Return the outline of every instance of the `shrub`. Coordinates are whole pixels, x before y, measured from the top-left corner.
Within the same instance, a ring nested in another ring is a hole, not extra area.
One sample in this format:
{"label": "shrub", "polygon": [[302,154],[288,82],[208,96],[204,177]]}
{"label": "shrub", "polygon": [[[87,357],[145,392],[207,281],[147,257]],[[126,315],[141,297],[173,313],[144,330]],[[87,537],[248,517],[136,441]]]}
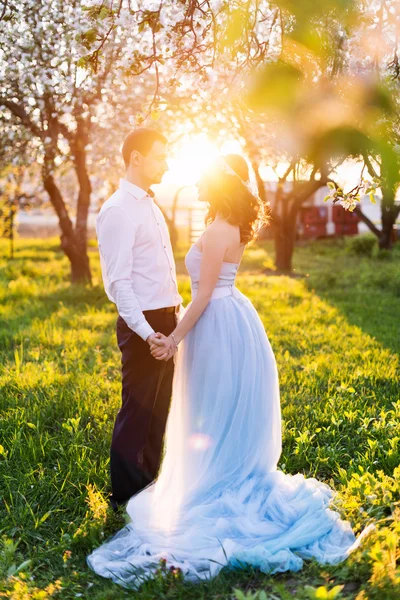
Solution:
{"label": "shrub", "polygon": [[351,254],[361,256],[366,256],[371,257],[373,253],[378,246],[377,239],[375,235],[369,233],[358,236],[349,238],[346,241],[346,251]]}
{"label": "shrub", "polygon": [[381,260],[390,260],[393,258],[392,251],[387,249],[381,249],[377,246],[373,248],[372,253],[372,257]]}

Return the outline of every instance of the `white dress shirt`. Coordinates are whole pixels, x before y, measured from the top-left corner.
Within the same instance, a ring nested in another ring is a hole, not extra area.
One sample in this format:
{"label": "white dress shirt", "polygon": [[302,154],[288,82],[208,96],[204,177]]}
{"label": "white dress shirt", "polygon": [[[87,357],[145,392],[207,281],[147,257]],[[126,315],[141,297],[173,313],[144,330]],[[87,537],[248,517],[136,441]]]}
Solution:
{"label": "white dress shirt", "polygon": [[161,211],[154,202],[152,197],[142,189],[122,178],[119,189],[103,204],[96,220],[96,229],[98,241],[103,282],[108,298],[117,305],[118,313],[132,330],[145,340],[154,332],[142,311],[174,306],[179,306],[183,301],[178,292],[174,259],[167,225]]}

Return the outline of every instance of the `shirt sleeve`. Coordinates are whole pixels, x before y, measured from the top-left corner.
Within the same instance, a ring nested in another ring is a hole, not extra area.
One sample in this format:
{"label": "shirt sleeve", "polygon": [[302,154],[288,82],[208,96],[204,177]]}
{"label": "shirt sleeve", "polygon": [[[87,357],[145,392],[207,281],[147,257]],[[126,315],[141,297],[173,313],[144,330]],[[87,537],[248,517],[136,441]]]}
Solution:
{"label": "shirt sleeve", "polygon": [[98,233],[99,250],[102,255],[105,264],[110,294],[117,305],[118,313],[132,330],[145,340],[154,332],[140,308],[138,300],[133,290],[132,279],[132,250],[135,240],[135,227],[119,207],[111,207],[104,214],[99,224]]}

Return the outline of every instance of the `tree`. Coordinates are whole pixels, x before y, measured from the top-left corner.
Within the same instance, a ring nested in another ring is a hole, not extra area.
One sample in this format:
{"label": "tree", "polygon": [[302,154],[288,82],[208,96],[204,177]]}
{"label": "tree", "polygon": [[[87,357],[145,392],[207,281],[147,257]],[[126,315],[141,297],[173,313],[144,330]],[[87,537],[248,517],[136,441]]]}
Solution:
{"label": "tree", "polygon": [[[37,168],[29,166],[29,158],[31,151],[29,138],[25,136],[23,131],[13,130],[11,121],[2,115],[0,119],[3,123],[3,131],[6,135],[0,140],[0,236],[9,240],[9,253],[10,259],[14,259],[14,243],[16,235],[16,219],[19,209],[27,209],[42,204],[43,199],[39,191],[33,192],[37,185]],[[13,142],[12,148],[8,148],[6,140],[11,138]]]}
{"label": "tree", "polygon": [[[84,64],[81,60],[88,37],[85,3],[77,0],[68,3],[58,0],[44,3],[31,0],[18,0],[12,4],[6,6],[0,26],[0,104],[5,110],[3,121],[8,138],[2,142],[5,153],[12,150],[13,137],[21,132],[31,140],[31,161],[41,164],[43,186],[58,217],[61,231],[61,246],[70,261],[72,282],[91,281],[90,267],[87,252],[87,221],[92,188],[89,173],[89,158],[91,138],[95,129],[102,129],[103,124],[95,121],[101,105],[112,100],[113,93],[117,94],[123,84],[111,71],[124,40],[115,36],[103,54],[102,68],[95,74],[86,72],[83,68]],[[77,182],[76,219],[73,224],[68,204],[57,181],[58,168],[69,163],[75,172]],[[8,51],[12,46],[14,59],[9,61]]]}
{"label": "tree", "polygon": [[[367,161],[371,155],[380,160],[380,186],[384,196],[382,204],[382,231],[375,229],[380,239],[381,246],[388,243],[392,226],[398,214],[398,207],[394,206],[394,196],[397,186],[399,163],[387,130],[382,124],[398,118],[394,107],[394,97],[387,83],[368,69],[368,78],[361,69],[350,69],[351,56],[349,52],[350,36],[356,24],[354,8],[348,3],[349,11],[339,10],[339,3],[332,2],[309,12],[294,9],[295,22],[291,19],[282,26],[281,54],[279,60],[261,66],[248,95],[248,106],[272,122],[284,141],[287,169],[280,179],[272,214],[276,248],[276,265],[283,270],[290,271],[294,243],[296,214],[300,205],[317,189],[331,180],[334,192],[329,197],[335,202],[341,202],[346,209],[356,209],[365,221],[372,225],[357,205],[360,191],[366,187],[374,200],[375,185],[365,185],[362,180],[353,190],[345,192],[335,182],[335,162],[339,164],[349,158]],[[289,174],[292,180],[291,192],[285,193],[283,185]],[[298,181],[296,173],[300,169],[303,181]],[[376,181],[378,173],[373,172]]]}
{"label": "tree", "polygon": [[9,240],[9,254],[10,260],[14,258],[15,219],[15,217],[21,197],[20,189],[21,183],[21,173],[19,169],[16,173],[11,171],[3,179],[3,184],[0,189],[0,237],[3,237]]}
{"label": "tree", "polygon": [[[368,178],[372,180],[365,190],[371,193],[379,187],[382,193],[381,210],[381,228],[370,221],[358,204],[354,209],[362,220],[378,238],[380,248],[391,249],[393,237],[393,227],[400,212],[400,204],[396,198],[400,183],[400,134],[398,119],[400,106],[399,99],[399,47],[400,7],[398,2],[391,0],[373,2],[361,2],[362,17],[353,28],[352,33],[347,42],[346,57],[343,67],[349,71],[365,78],[373,76],[376,82],[375,95],[370,95],[369,100],[373,106],[385,104],[393,109],[376,112],[365,126],[365,130],[375,143],[364,150],[359,158],[362,166],[362,172],[368,172]],[[357,195],[359,191],[356,187],[352,195]]]}
{"label": "tree", "polygon": [[[146,35],[145,42],[130,64],[135,73],[141,64],[153,64],[155,71],[155,90],[145,114],[159,113],[162,107],[174,107],[181,104],[186,94],[190,105],[185,111],[185,121],[198,122],[199,106],[204,107],[209,130],[211,120],[216,124],[215,113],[229,111],[232,124],[239,122],[237,133],[243,138],[256,173],[261,196],[264,192],[256,157],[261,140],[254,142],[253,127],[262,121],[273,124],[280,135],[276,150],[288,168],[281,178],[272,212],[276,246],[276,261],[279,268],[290,271],[294,244],[296,215],[301,204],[317,189],[333,178],[335,165],[349,158],[359,158],[367,155],[384,156],[388,173],[394,174],[395,166],[394,153],[379,122],[394,117],[393,104],[387,89],[379,78],[364,78],[365,71],[353,67],[352,47],[358,43],[360,23],[364,22],[363,4],[347,0],[332,0],[319,4],[302,1],[277,0],[273,2],[229,2],[218,0],[205,3],[195,1],[179,4],[167,2],[138,3],[138,10],[130,10],[128,4],[121,0],[116,12],[131,27],[139,26]],[[359,197],[354,193],[344,192],[336,183],[332,200],[341,202],[348,209],[353,209]],[[178,99],[171,94],[169,85],[181,76]],[[106,36],[119,22],[113,12],[108,18],[110,26],[101,43],[106,42]],[[98,59],[98,50],[92,46],[88,61]],[[290,193],[285,193],[283,184],[290,179],[293,183]],[[161,51],[166,41],[166,52]]]}

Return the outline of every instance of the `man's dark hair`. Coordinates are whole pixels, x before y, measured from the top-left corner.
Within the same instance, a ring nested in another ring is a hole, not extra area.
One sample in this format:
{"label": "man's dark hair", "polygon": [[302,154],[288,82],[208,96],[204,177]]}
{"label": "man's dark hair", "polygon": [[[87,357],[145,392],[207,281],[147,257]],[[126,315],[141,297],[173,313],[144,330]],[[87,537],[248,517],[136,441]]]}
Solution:
{"label": "man's dark hair", "polygon": [[159,141],[168,145],[168,141],[164,135],[157,131],[149,128],[139,128],[130,132],[125,138],[122,149],[122,153],[126,168],[128,168],[130,161],[131,153],[135,150],[146,156],[156,141]]}

